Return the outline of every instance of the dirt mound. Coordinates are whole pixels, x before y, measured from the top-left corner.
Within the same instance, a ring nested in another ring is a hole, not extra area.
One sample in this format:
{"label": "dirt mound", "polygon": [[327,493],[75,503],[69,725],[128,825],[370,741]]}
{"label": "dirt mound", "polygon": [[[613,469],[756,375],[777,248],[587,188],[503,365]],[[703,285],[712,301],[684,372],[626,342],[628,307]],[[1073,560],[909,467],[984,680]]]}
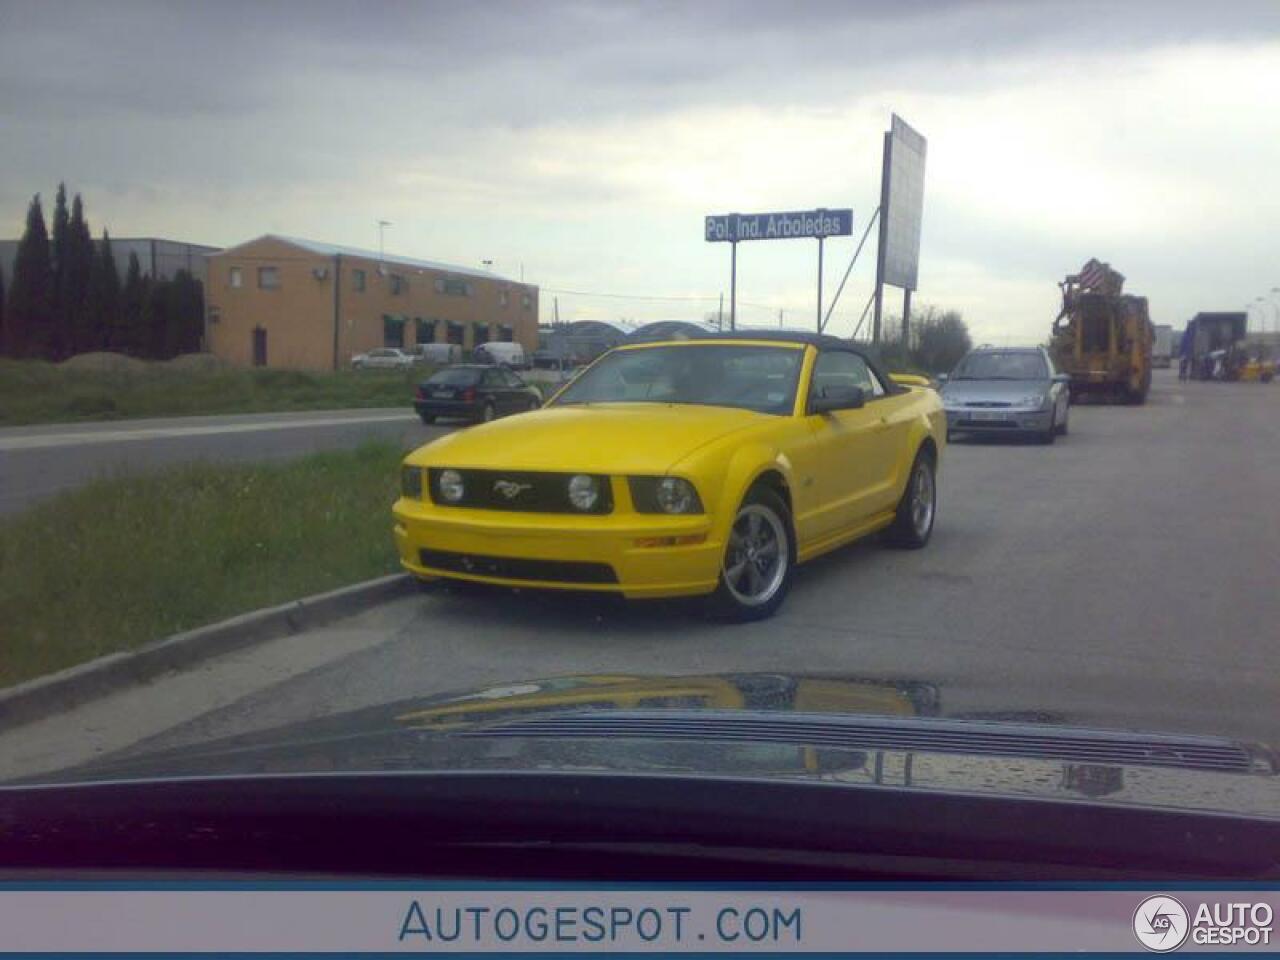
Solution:
{"label": "dirt mound", "polygon": [[148,367],[146,362],[123,354],[110,352],[91,352],[74,356],[61,363],[60,367],[70,370],[89,372],[120,373],[140,373]]}

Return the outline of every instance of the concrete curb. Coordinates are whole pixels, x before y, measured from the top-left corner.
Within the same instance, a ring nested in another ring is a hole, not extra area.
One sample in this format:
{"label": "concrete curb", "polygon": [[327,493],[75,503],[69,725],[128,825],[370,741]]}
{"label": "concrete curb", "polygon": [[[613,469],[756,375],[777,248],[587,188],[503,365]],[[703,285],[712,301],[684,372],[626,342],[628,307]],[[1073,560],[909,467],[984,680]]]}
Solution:
{"label": "concrete curb", "polygon": [[0,691],[0,729],[28,723],[211,657],[322,625],[412,592],[415,583],[408,574],[394,574],[272,607],[259,610],[152,642],[132,651],[110,654],[70,668],[11,687]]}

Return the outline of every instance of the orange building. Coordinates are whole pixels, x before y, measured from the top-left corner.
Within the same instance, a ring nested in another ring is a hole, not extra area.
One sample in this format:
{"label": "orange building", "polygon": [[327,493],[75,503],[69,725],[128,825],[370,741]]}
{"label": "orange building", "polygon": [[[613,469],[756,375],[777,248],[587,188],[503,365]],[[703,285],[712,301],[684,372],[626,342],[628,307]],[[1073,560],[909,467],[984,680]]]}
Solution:
{"label": "orange building", "polygon": [[267,235],[208,256],[206,342],[209,352],[236,365],[318,370],[345,367],[353,355],[383,346],[408,347],[418,343],[455,343],[467,350],[490,339],[520,342],[530,354],[538,345],[538,288],[482,271],[275,235]]}

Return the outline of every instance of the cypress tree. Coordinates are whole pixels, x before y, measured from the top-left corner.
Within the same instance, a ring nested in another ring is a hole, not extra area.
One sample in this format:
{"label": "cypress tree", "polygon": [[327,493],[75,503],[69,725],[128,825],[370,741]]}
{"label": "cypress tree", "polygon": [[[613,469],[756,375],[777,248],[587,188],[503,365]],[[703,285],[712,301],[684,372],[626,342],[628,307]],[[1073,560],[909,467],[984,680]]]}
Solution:
{"label": "cypress tree", "polygon": [[70,306],[69,277],[69,268],[71,257],[70,220],[65,183],[60,183],[57,191],[52,225],[51,254],[53,276],[52,293],[52,321],[47,341],[46,354],[48,358],[55,361],[63,358],[70,350],[74,324]]}
{"label": "cypress tree", "polygon": [[93,252],[89,285],[88,310],[96,342],[84,348],[88,349],[120,350],[122,345],[121,287],[120,280],[112,250],[108,231],[104,228],[99,248]]}
{"label": "cypress tree", "polygon": [[131,251],[121,301],[120,339],[116,349],[134,356],[145,356],[148,340],[144,324],[144,307],[148,296],[147,284],[141,273],[140,264],[136,253]]}
{"label": "cypress tree", "polygon": [[89,287],[95,252],[81,197],[77,192],[73,201],[67,241],[67,261],[65,270],[66,308],[69,328],[72,334],[68,349],[69,354],[100,349],[102,339],[89,306]]}
{"label": "cypress tree", "polygon": [[49,355],[53,323],[53,280],[49,237],[46,228],[39,194],[35,194],[29,206],[25,228],[16,255],[6,314],[9,331],[9,353],[16,357],[44,357]]}

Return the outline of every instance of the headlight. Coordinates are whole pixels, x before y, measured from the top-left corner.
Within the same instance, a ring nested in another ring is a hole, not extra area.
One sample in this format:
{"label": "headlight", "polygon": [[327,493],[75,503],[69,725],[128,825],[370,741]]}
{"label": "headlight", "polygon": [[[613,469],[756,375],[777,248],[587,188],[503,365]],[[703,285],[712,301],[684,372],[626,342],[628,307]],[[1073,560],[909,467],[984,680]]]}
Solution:
{"label": "headlight", "polygon": [[1019,406],[1040,408],[1045,406],[1048,402],[1048,398],[1047,394],[1041,394],[1037,393],[1023,397],[1018,404]]}
{"label": "headlight", "polygon": [[664,477],[659,482],[656,489],[656,498],[659,506],[665,513],[678,514],[691,512],[696,501],[696,494],[691,484],[684,479],[673,477]]}
{"label": "headlight", "polygon": [[406,465],[401,468],[401,493],[403,497],[413,499],[421,499],[423,490],[422,475],[422,468]]}
{"label": "headlight", "polygon": [[580,474],[572,476],[568,483],[568,497],[571,504],[575,509],[585,512],[593,510],[600,501],[600,485],[597,478],[589,475]]}
{"label": "headlight", "polygon": [[633,502],[637,511],[641,513],[694,514],[703,513],[703,506],[695,488],[689,481],[676,477],[630,477],[629,481]]}
{"label": "headlight", "polygon": [[439,475],[437,485],[438,492],[444,501],[450,503],[458,503],[463,499],[465,492],[465,484],[462,476],[457,470],[445,469]]}

